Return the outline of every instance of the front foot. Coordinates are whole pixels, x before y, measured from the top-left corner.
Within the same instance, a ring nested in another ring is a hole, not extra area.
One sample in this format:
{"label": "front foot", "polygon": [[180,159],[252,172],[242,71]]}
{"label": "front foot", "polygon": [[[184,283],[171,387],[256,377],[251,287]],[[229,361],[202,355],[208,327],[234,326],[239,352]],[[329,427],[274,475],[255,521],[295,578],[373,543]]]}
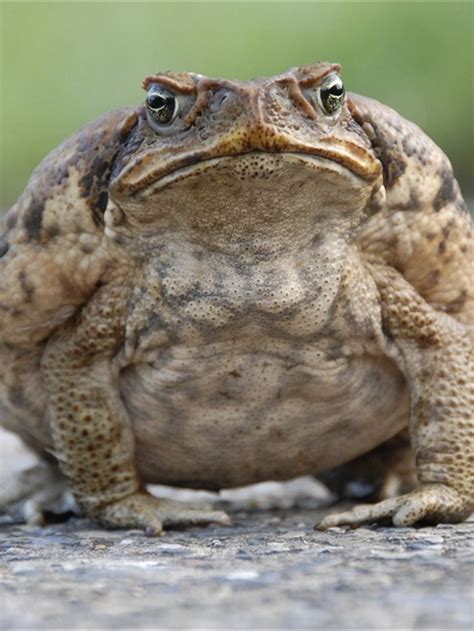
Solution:
{"label": "front foot", "polygon": [[92,516],[108,528],[142,528],[147,536],[159,536],[165,527],[203,526],[213,523],[225,526],[230,525],[230,517],[223,511],[202,510],[188,507],[183,504],[169,500],[159,499],[145,492],[136,492],[102,508]]}
{"label": "front foot", "polygon": [[412,526],[420,522],[424,522],[432,524],[443,523],[456,523],[461,521],[469,515],[471,509],[468,504],[454,488],[440,484],[430,484],[422,486],[407,494],[371,505],[360,505],[348,511],[327,516],[314,527],[319,530],[325,530],[332,527],[347,525],[353,527],[367,523],[372,523],[390,519],[395,526],[404,527]]}

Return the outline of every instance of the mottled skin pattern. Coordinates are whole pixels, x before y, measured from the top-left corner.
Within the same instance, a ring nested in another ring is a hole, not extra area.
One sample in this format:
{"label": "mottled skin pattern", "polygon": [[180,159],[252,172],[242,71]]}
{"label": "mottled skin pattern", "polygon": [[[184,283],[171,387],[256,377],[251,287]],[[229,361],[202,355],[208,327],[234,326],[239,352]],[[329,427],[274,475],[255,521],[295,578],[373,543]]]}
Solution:
{"label": "mottled skin pattern", "polygon": [[[143,484],[155,482],[214,489],[310,473],[322,475],[337,487],[377,460],[377,478],[384,501],[325,518],[319,528],[389,519],[396,525],[463,520],[473,509],[474,311],[472,226],[447,157],[415,126],[378,102],[349,93],[337,113],[327,114],[318,96],[322,82],[340,68],[323,62],[266,79],[242,82],[209,79],[195,74],[163,74],[145,79],[145,87],[164,86],[179,98],[179,112],[174,121],[157,129],[145,107],[117,110],[88,125],[50,154],[34,173],[24,193],[3,220],[0,244],[0,411],[2,423],[47,457],[57,460],[83,510],[109,527],[141,527],[151,535],[172,524],[227,522],[226,514],[184,508],[149,496]],[[403,461],[403,483],[386,485],[387,475]]]}

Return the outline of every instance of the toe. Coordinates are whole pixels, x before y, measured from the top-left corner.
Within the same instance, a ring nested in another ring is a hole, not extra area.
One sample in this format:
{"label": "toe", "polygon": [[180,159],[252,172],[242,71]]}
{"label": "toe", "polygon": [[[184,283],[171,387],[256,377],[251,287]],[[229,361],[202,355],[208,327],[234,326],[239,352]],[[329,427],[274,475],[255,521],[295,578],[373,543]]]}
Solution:
{"label": "toe", "polygon": [[349,511],[330,515],[323,519],[315,528],[321,530],[336,526],[347,525],[354,527],[360,524],[374,522],[390,518],[395,526],[408,527],[424,520],[431,523],[450,522],[456,522],[465,518],[469,513],[470,504],[453,488],[438,484],[423,485],[407,494],[380,502],[374,505],[360,505]]}
{"label": "toe", "polygon": [[195,509],[186,507],[174,502],[170,505],[160,506],[158,513],[165,527],[193,525],[201,526],[213,523],[225,526],[230,525],[230,518],[225,512],[219,511]]}
{"label": "toe", "polygon": [[147,536],[159,536],[165,527],[205,525],[213,523],[226,526],[230,524],[230,519],[226,513],[219,511],[194,509],[175,501],[159,499],[146,493],[135,493],[102,508],[97,518],[105,525],[112,528],[143,528]]}
{"label": "toe", "polygon": [[352,527],[365,523],[375,522],[392,516],[400,504],[402,498],[394,498],[372,505],[360,505],[349,511],[329,515],[314,527],[319,530],[325,530],[332,527],[344,525],[348,525]]}
{"label": "toe", "polygon": [[407,527],[412,526],[423,519],[426,513],[426,504],[417,495],[413,494],[412,496],[407,496],[405,501],[395,513],[392,520],[394,525],[400,527]]}

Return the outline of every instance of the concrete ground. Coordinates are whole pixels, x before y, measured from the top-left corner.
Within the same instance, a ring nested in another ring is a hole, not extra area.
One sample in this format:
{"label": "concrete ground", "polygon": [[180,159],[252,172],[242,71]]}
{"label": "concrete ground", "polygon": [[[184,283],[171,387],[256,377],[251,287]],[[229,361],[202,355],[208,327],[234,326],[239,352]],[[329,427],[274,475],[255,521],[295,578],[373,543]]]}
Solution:
{"label": "concrete ground", "polygon": [[297,508],[232,512],[233,527],[168,532],[158,540],[144,537],[139,531],[113,532],[102,530],[88,520],[79,518],[43,528],[7,524],[0,527],[1,583],[0,629],[415,629],[472,629],[474,624],[473,599],[473,521],[460,525],[418,529],[366,528],[350,531],[338,528],[321,534],[311,528],[323,510]]}

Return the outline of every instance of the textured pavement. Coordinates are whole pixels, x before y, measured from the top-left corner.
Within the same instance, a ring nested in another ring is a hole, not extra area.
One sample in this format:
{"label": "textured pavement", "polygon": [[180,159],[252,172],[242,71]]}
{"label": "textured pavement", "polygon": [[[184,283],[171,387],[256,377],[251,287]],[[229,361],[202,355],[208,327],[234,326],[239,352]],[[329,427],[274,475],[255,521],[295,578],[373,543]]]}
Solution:
{"label": "textured pavement", "polygon": [[333,529],[324,533],[313,531],[313,523],[327,511],[305,507],[317,501],[308,497],[308,479],[289,485],[270,485],[270,497],[260,503],[297,506],[272,510],[248,509],[262,491],[254,491],[249,501],[237,494],[225,503],[233,519],[232,527],[170,531],[158,539],[145,538],[139,531],[109,532],[84,519],[74,518],[67,522],[41,528],[9,524],[0,525],[1,597],[0,629],[418,629],[472,629],[474,624],[473,598],[474,520],[457,526],[446,525],[423,529],[363,528],[356,530]]}

